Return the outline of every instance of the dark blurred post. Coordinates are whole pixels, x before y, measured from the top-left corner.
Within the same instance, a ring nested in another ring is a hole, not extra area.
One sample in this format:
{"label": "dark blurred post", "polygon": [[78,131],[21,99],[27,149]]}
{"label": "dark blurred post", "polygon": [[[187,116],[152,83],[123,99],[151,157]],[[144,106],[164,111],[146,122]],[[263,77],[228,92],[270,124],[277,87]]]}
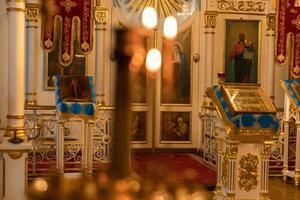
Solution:
{"label": "dark blurred post", "polygon": [[143,41],[143,37],[139,33],[133,29],[116,29],[116,43],[115,54],[117,62],[116,83],[115,102],[116,108],[114,118],[113,146],[112,161],[111,163],[110,174],[113,178],[120,179],[127,177],[131,175],[130,154],[130,145],[129,122],[129,67],[131,63],[133,54],[134,54]]}

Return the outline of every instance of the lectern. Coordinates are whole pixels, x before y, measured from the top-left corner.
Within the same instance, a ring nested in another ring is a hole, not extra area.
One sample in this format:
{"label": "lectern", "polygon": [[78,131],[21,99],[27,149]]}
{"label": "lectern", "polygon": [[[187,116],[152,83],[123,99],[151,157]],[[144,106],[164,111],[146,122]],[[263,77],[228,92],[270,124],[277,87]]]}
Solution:
{"label": "lectern", "polygon": [[216,107],[218,115],[226,131],[219,135],[218,142],[217,177],[217,185],[214,197],[216,199],[268,199],[269,158],[272,142],[272,137],[278,132],[279,126],[279,122],[275,115],[276,111],[272,103],[261,86],[256,84],[249,84],[245,85],[239,84],[227,84],[220,82],[220,84],[207,88],[206,94],[211,98]]}
{"label": "lectern", "polygon": [[65,151],[65,129],[64,125],[66,121],[70,118],[76,118],[83,119],[85,124],[84,133],[80,136],[74,139],[78,139],[83,142],[81,142],[81,149],[82,167],[85,174],[92,174],[92,135],[94,126],[95,106],[95,94],[93,81],[93,77],[79,76],[54,76],[55,89],[56,107],[59,118],[58,127],[58,131],[56,137],[56,144],[57,160],[56,167],[59,174],[64,174],[64,155],[70,153]]}

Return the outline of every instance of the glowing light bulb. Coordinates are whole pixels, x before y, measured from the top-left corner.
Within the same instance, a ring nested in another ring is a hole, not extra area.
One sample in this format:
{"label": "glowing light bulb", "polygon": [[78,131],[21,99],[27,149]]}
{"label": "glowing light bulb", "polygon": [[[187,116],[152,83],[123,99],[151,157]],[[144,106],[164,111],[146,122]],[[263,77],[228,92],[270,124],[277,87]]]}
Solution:
{"label": "glowing light bulb", "polygon": [[177,21],[175,17],[173,16],[169,16],[165,19],[164,24],[164,35],[165,37],[170,39],[174,38],[177,34]]}
{"label": "glowing light bulb", "polygon": [[145,27],[149,29],[152,29],[156,27],[157,23],[157,15],[156,10],[152,7],[147,7],[143,10],[142,17],[142,22]]}
{"label": "glowing light bulb", "polygon": [[146,60],[146,66],[149,71],[154,72],[155,72],[160,69],[161,63],[161,54],[159,50],[154,48],[152,49],[150,49],[147,55]]}

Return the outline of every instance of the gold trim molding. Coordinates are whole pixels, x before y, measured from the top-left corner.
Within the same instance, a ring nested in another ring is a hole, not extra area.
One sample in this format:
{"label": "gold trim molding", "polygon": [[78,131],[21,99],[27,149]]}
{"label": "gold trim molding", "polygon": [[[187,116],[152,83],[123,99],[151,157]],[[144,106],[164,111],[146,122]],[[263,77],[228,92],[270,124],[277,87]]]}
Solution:
{"label": "gold trim molding", "polygon": [[264,12],[266,9],[266,2],[250,0],[218,0],[217,3],[218,10],[227,11],[246,12]]}
{"label": "gold trim molding", "polygon": [[7,119],[24,119],[24,115],[7,115]]}
{"label": "gold trim molding", "polygon": [[12,152],[8,152],[7,154],[11,159],[16,160],[22,157],[23,153],[24,152],[18,151],[10,151]]}
{"label": "gold trim molding", "polygon": [[37,95],[37,93],[35,92],[31,93],[29,92],[24,93],[27,95]]}
{"label": "gold trim molding", "polygon": [[258,179],[257,181],[258,173],[258,168],[259,160],[257,156],[253,154],[249,153],[247,154],[242,156],[239,163],[240,167],[239,168],[239,185],[240,189],[245,190],[246,192],[250,192],[249,191],[256,188],[258,184]]}
{"label": "gold trim molding", "polygon": [[24,3],[25,3],[25,0],[7,0],[8,3],[11,2]]}
{"label": "gold trim molding", "polygon": [[25,12],[25,9],[22,8],[10,7],[6,9],[8,13],[9,12]]}
{"label": "gold trim molding", "polygon": [[95,20],[97,24],[106,24],[108,19],[108,9],[106,7],[100,6],[96,6],[95,11]]}

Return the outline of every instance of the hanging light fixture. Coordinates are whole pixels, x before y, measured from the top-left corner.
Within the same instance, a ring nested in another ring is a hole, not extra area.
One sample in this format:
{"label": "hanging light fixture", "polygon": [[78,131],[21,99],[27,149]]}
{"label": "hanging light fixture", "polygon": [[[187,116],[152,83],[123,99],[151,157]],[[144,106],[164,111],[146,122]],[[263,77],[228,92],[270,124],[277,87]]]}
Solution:
{"label": "hanging light fixture", "polygon": [[[160,52],[156,47],[156,43],[155,43],[153,48],[149,51],[148,51],[146,59],[146,65],[147,69],[151,72],[155,72],[159,70],[161,66],[162,61],[162,57]],[[152,7],[145,7],[142,14],[142,22],[144,26],[148,29],[154,29],[155,33],[154,35],[156,36],[157,20],[157,14],[156,10]],[[169,16],[165,19],[164,24],[164,29],[163,27],[164,36],[168,39],[173,39],[176,37],[177,33],[177,21],[175,17],[173,16]]]}

